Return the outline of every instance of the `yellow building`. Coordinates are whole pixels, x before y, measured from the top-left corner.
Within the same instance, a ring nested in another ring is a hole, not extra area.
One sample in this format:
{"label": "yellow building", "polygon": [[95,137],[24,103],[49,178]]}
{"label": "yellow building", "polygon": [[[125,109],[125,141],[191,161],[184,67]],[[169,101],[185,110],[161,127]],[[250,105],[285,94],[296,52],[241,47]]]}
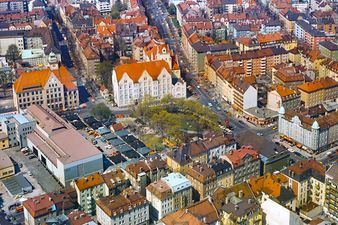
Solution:
{"label": "yellow building", "polygon": [[308,82],[298,86],[297,88],[301,94],[301,99],[304,103],[305,108],[311,107],[319,104],[325,101],[330,100],[334,100],[338,98],[338,82],[333,79],[329,77],[325,77],[316,80],[312,82]]}
{"label": "yellow building", "polygon": [[338,61],[334,61],[330,59],[325,59],[327,60],[322,61],[320,65],[319,72],[319,78],[326,77],[330,77],[334,79],[338,82]]}
{"label": "yellow building", "polygon": [[0,150],[6,149],[9,148],[9,144],[8,137],[6,134],[7,133],[0,132]]}
{"label": "yellow building", "polygon": [[0,179],[2,179],[11,176],[15,174],[15,169],[13,164],[11,160],[8,156],[4,151],[0,151]]}

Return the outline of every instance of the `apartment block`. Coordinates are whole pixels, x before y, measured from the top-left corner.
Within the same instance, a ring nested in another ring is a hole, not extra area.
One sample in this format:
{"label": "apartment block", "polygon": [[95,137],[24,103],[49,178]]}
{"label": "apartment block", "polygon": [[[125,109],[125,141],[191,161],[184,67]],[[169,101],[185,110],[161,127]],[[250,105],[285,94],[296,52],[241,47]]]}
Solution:
{"label": "apartment block", "polygon": [[66,67],[62,66],[59,69],[57,66],[46,69],[29,72],[23,72],[13,85],[13,94],[14,106],[18,109],[25,109],[31,105],[35,104],[44,106],[55,110],[76,109],[79,105],[79,95],[76,78],[74,77]]}
{"label": "apartment block", "polygon": [[297,198],[296,207],[299,208],[308,204],[312,202],[320,206],[324,206],[325,200],[325,166],[319,162],[313,159],[301,161],[295,164],[290,166],[283,172],[288,180],[288,185],[293,191]]}
{"label": "apartment block", "polygon": [[316,80],[312,82],[308,82],[300,85],[297,87],[301,95],[301,99],[304,103],[304,107],[306,108],[320,104],[325,101],[330,100],[336,100],[338,97],[338,82],[333,79],[333,78],[328,77],[324,77]]}
{"label": "apartment block", "polygon": [[102,225],[122,224],[131,225],[137,224],[144,225],[148,225],[150,217],[149,216],[149,203],[143,195],[136,191],[130,188],[128,188],[120,194],[116,196],[111,195],[107,197],[102,198],[96,201],[96,211],[97,221]]}
{"label": "apartment block", "polygon": [[12,147],[19,146],[22,148],[27,146],[27,135],[33,132],[34,129],[36,125],[36,121],[31,121],[26,118],[26,114],[18,114],[10,113],[8,114],[1,114],[0,117],[0,132],[2,132],[6,137],[8,143],[8,147]]}
{"label": "apartment block", "polygon": [[196,164],[192,166],[185,169],[185,173],[186,177],[190,180],[191,183],[194,188],[194,198],[195,200],[199,200],[211,195],[217,187],[217,183],[216,174],[214,170],[212,169],[210,165],[206,164],[204,164],[196,163]]}
{"label": "apartment block", "polygon": [[295,90],[297,89],[297,86],[303,84],[305,81],[305,77],[303,73],[305,72],[305,68],[300,67],[299,65],[298,67],[287,64],[280,64],[272,68],[272,82],[277,85],[281,85],[287,88]]}
{"label": "apartment block", "polygon": [[49,219],[54,220],[58,216],[68,213],[76,208],[76,193],[74,189],[70,188],[66,189],[59,190],[55,192],[48,193],[33,197],[23,202],[24,214],[24,225],[41,225],[46,223]]}
{"label": "apartment block", "polygon": [[211,167],[215,172],[216,176],[217,186],[231,187],[234,183],[234,173],[230,163],[224,160],[220,159],[215,162],[211,163]]}
{"label": "apartment block", "polygon": [[333,164],[326,172],[325,177],[325,185],[326,187],[324,211],[331,217],[335,220],[338,220],[338,170],[338,166],[337,164]]}
{"label": "apartment block", "polygon": [[249,182],[248,182],[253,193],[260,203],[262,203],[270,199],[283,206],[291,210],[292,211],[296,211],[296,206],[297,198],[295,194],[292,189],[288,185],[288,179],[281,173],[267,173],[262,176],[250,178]]}
{"label": "apartment block", "polygon": [[145,160],[141,160],[135,163],[130,164],[125,168],[127,180],[128,178],[130,182],[134,189],[138,191],[145,196],[146,192],[146,188],[149,184],[162,178],[163,177],[167,176],[170,172],[167,164],[165,160],[157,158],[152,158]]}
{"label": "apartment block", "polygon": [[228,188],[222,187],[218,187],[212,196],[213,203],[215,207],[219,212],[220,220],[222,224],[230,225],[249,224],[263,225],[263,216],[261,211],[259,202],[255,198],[247,182],[243,182]]}
{"label": "apartment block", "polygon": [[4,0],[0,2],[0,12],[22,12],[20,13],[28,12],[28,0]]}
{"label": "apartment block", "polygon": [[232,151],[221,157],[230,163],[234,172],[234,184],[236,184],[249,180],[250,177],[255,176],[259,176],[260,174],[260,158],[259,153],[250,146],[242,146],[240,149]]}
{"label": "apartment block", "polygon": [[146,195],[147,200],[150,202],[150,217],[153,222],[155,222],[159,220],[163,217],[171,213],[183,208],[188,207],[193,204],[192,193],[193,188],[191,183],[186,177],[179,173],[171,173],[159,180],[154,182],[147,186]]}
{"label": "apartment block", "polygon": [[87,213],[91,213],[95,211],[96,204],[95,203],[96,200],[102,197],[107,196],[107,193],[105,193],[105,183],[100,173],[97,173],[84,177],[74,180],[74,184],[73,185],[77,193],[77,197],[78,203],[82,210],[86,212]]}
{"label": "apartment block", "polygon": [[274,111],[278,112],[281,106],[283,106],[286,111],[293,110],[295,111],[300,108],[301,104],[301,99],[299,94],[294,90],[288,88],[281,85],[277,85],[277,86],[272,87],[272,90],[268,92],[267,100],[267,104],[266,107]]}
{"label": "apartment block", "polygon": [[232,135],[216,134],[210,134],[205,136],[200,140],[194,141],[186,144],[180,148],[168,152],[167,157],[167,162],[168,166],[172,171],[177,172],[183,172],[185,167],[192,165],[193,161],[198,161],[201,163],[209,163],[218,158],[222,155],[236,148],[236,143]]}
{"label": "apartment block", "polygon": [[319,43],[322,42],[331,40],[334,37],[327,36],[324,32],[317,29],[305,20],[298,20],[295,24],[294,35],[296,36],[298,40],[302,41],[311,48],[314,49],[318,49],[319,47]]}

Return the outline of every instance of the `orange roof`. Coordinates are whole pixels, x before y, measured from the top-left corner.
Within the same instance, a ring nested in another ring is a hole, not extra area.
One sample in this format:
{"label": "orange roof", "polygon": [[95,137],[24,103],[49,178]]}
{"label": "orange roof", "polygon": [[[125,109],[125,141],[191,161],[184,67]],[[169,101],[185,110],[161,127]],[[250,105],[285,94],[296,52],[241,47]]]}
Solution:
{"label": "orange roof", "polygon": [[262,34],[258,34],[257,36],[257,40],[260,44],[265,43],[280,41],[284,40],[283,39],[281,33],[277,32],[278,33]]}
{"label": "orange roof", "polygon": [[167,70],[170,75],[171,71],[167,62],[163,60],[158,60],[160,61],[154,61],[137,63],[118,65],[115,69],[117,79],[119,82],[125,73],[135,82],[139,82],[138,81],[142,74],[146,71],[151,76],[153,80],[156,80],[157,78],[160,74],[163,69]]}
{"label": "orange roof", "polygon": [[305,92],[309,93],[319,91],[319,90],[333,88],[338,86],[338,82],[333,79],[334,78],[327,77],[323,77],[312,82],[308,82],[297,86],[297,88]]}
{"label": "orange roof", "polygon": [[43,89],[49,78],[51,74],[54,74],[57,78],[68,90],[72,90],[77,88],[75,84],[73,82],[77,80],[71,75],[71,74],[66,67],[62,66],[57,70],[51,70],[49,69],[39,70],[28,72],[23,72],[20,76],[15,82],[14,85],[14,89],[16,93],[19,93],[27,91]]}
{"label": "orange roof", "polygon": [[236,167],[242,164],[242,160],[248,155],[250,155],[252,158],[252,160],[255,160],[259,158],[259,155],[257,151],[255,150],[250,146],[243,146],[239,149],[234,151],[229,152],[231,153],[226,154],[226,156],[230,161],[233,165],[233,167]]}
{"label": "orange roof", "polygon": [[283,184],[287,184],[288,180],[282,173],[275,175],[268,173],[263,176],[259,177],[254,177],[250,178],[249,183],[253,193],[257,196],[260,195],[260,192],[263,192],[272,196],[276,198],[280,196],[280,194],[281,188]]}
{"label": "orange roof", "polygon": [[75,183],[78,189],[81,191],[104,183],[104,180],[100,173],[95,173],[95,174],[85,177],[75,180]]}
{"label": "orange roof", "polygon": [[296,94],[296,91],[293,90],[288,88],[281,85],[278,85],[274,87],[274,88],[278,94],[282,97],[285,97],[291,95]]}
{"label": "orange roof", "polygon": [[87,60],[94,60],[99,59],[99,55],[95,52],[91,46],[87,46],[83,51],[83,53]]}

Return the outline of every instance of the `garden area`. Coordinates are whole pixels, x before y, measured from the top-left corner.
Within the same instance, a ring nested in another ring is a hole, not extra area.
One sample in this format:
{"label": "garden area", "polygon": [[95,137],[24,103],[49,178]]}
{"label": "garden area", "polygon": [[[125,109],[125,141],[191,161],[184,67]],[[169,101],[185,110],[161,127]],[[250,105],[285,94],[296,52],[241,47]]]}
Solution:
{"label": "garden area", "polygon": [[138,119],[144,124],[154,130],[157,135],[153,137],[156,134],[149,134],[145,136],[145,142],[149,142],[153,147],[164,141],[171,144],[174,143],[178,146],[185,142],[189,136],[199,136],[205,131],[210,131],[219,132],[220,130],[218,123],[218,116],[208,108],[193,100],[179,99],[169,95],[159,100],[157,100],[149,96],[145,96],[139,104],[133,108],[131,116]]}

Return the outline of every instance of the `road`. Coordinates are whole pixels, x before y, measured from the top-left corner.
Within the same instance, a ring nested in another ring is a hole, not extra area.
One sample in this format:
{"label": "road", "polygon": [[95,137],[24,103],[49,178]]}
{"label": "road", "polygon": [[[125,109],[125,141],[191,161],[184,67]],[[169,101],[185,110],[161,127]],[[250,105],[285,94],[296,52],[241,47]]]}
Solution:
{"label": "road", "polygon": [[[224,101],[211,95],[216,94],[206,90],[210,87],[203,87],[203,84],[196,82],[201,79],[196,74],[192,73],[193,69],[182,48],[179,33],[176,27],[174,26],[167,10],[163,3],[160,1],[145,0],[143,1],[150,23],[156,25],[160,33],[163,38],[170,46],[178,57],[182,75],[190,86],[192,87],[194,92],[199,96],[200,103],[206,106],[210,103],[213,105],[209,108],[213,111],[218,114],[221,120],[229,119],[230,124],[233,128],[234,135],[248,130],[249,130],[255,133],[259,132],[264,136],[272,140],[277,133],[277,130],[273,130],[270,128],[264,128],[258,127],[252,124],[247,123],[245,120],[241,120],[232,116],[227,116],[224,110],[231,111],[231,106]],[[223,108],[222,111],[218,109]]]}

